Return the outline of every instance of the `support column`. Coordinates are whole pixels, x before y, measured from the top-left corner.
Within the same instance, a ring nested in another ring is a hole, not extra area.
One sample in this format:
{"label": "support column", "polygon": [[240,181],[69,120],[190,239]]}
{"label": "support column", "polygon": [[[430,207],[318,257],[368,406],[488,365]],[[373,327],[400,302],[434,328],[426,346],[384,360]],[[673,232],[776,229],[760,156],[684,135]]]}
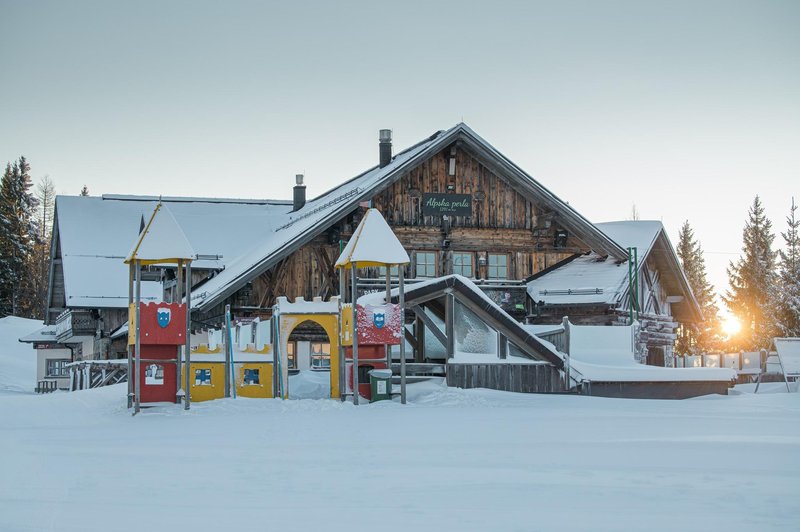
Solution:
{"label": "support column", "polygon": [[[132,376],[133,348],[128,339],[126,339],[127,355],[127,408],[130,409],[133,405],[133,401],[134,393]],[[128,307],[129,311],[128,320],[129,336],[131,333],[131,325],[130,321],[132,316],[130,312],[131,306],[134,302],[134,291],[135,275],[133,261],[129,265],[129,279],[128,302]],[[72,390],[74,390],[74,385],[71,385]]]}
{"label": "support column", "polygon": [[343,344],[344,334],[342,319],[342,308],[346,294],[346,277],[344,268],[338,271],[339,279],[339,315],[338,319],[339,323],[339,357],[337,370],[339,373],[339,382],[340,400],[345,402],[346,396],[346,357],[345,348]]}
{"label": "support column", "polygon": [[[175,291],[173,293],[172,303],[176,303],[181,304],[182,296],[181,291],[182,287],[181,276],[182,276],[183,260],[179,259],[177,265],[177,271]],[[177,351],[176,374],[176,384],[177,382],[176,390],[181,390],[182,386],[181,370],[180,355],[180,346]],[[180,394],[177,394],[175,402],[180,403]],[[188,306],[187,308],[187,325],[188,323]]]}
{"label": "support column", "polygon": [[141,264],[139,260],[135,260],[135,299],[134,303],[135,307],[135,347],[134,404],[134,416],[140,412],[140,395],[141,381],[140,377],[141,359],[141,322],[140,315],[141,293]]}
{"label": "support column", "polygon": [[357,270],[355,263],[351,263],[351,291],[353,331],[352,353],[353,355],[353,397],[354,405],[359,405],[359,388],[358,353],[358,333],[357,310]]}
{"label": "support column", "polygon": [[454,357],[455,345],[454,324],[455,318],[454,314],[455,310],[455,303],[453,294],[448,291],[445,297],[445,324],[447,344],[446,347],[446,358]]}
{"label": "support column", "polygon": [[564,350],[565,356],[563,361],[564,365],[564,371],[565,391],[569,391],[570,387],[570,371],[571,367],[570,358],[570,325],[568,317],[564,316],[562,319],[562,325],[564,329]]}
{"label": "support column", "polygon": [[[191,403],[191,363],[190,359],[191,349],[191,262],[187,260],[186,267],[186,285],[185,289],[186,307],[186,326],[187,330],[186,334],[184,351],[185,369],[185,377],[184,406],[185,410],[189,410]],[[180,369],[180,359],[177,364]],[[178,382],[180,388],[180,376]]]}
{"label": "support column", "polygon": [[405,308],[404,285],[404,265],[398,265],[398,296],[401,327],[400,350],[400,374],[401,396],[401,404],[406,404],[406,367],[405,344]]}

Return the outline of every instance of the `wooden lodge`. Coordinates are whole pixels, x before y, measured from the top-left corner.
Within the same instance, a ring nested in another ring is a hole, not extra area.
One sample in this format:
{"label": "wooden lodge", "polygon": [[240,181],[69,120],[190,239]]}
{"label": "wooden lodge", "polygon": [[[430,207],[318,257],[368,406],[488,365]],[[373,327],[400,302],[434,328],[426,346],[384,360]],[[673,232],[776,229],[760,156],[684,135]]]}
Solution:
{"label": "wooden lodge", "polygon": [[[292,201],[161,197],[169,208],[199,255],[193,266],[192,324],[197,330],[220,327],[228,304],[236,317],[268,317],[278,297],[328,298],[338,294],[339,282],[334,263],[368,207],[378,208],[412,259],[404,274],[411,282],[455,274],[471,279],[519,323],[559,323],[566,314],[575,323],[627,324],[633,308],[642,325],[641,342],[642,361],[670,366],[675,333],[680,323],[698,321],[700,312],[660,222],[623,222],[619,225],[591,223],[462,123],[433,135],[396,154],[392,152],[391,131],[381,130],[377,165],[314,199],[306,199],[303,176],[297,176]],[[158,197],[108,195],[100,197],[57,197],[46,325],[81,322],[83,329],[62,327],[58,345],[82,344],[82,353],[71,360],[124,358],[126,352],[125,339],[128,269],[122,262]],[[145,274],[144,300],[172,300],[176,277],[174,268],[153,268]],[[362,293],[383,285],[385,272],[372,268],[358,271]],[[412,337],[419,339],[426,325],[410,311],[406,323],[416,323]],[[635,276],[628,277],[630,248],[638,249]],[[424,342],[413,356],[424,361]]]}

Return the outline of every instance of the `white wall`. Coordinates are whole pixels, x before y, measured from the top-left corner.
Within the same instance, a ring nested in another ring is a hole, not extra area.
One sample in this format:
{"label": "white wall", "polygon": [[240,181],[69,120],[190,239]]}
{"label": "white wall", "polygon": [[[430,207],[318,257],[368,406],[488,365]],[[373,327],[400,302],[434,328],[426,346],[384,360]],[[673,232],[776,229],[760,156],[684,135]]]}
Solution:
{"label": "white wall", "polygon": [[58,359],[70,361],[71,353],[69,349],[61,348],[63,349],[37,349],[37,382],[43,380],[52,381],[56,381],[59,389],[69,389],[69,375],[60,378],[48,377],[46,376],[47,366],[47,359]]}

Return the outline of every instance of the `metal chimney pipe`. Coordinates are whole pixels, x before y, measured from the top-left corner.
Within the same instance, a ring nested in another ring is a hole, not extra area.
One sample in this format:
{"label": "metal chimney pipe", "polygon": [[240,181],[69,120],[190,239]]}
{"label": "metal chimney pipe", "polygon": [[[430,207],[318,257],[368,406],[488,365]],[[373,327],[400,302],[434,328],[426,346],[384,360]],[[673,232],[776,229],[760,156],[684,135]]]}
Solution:
{"label": "metal chimney pipe", "polygon": [[390,163],[392,159],[392,130],[388,129],[381,129],[379,132],[379,161],[381,169]]}
{"label": "metal chimney pipe", "polygon": [[291,212],[297,211],[303,207],[306,201],[306,188],[304,184],[304,174],[296,174],[296,184],[293,190],[293,211]]}

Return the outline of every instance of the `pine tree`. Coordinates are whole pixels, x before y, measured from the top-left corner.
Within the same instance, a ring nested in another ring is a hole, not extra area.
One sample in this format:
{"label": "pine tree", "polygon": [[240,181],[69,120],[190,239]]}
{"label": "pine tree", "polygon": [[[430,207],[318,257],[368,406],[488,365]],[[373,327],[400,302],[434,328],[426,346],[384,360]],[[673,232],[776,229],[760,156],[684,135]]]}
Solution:
{"label": "pine tree", "polygon": [[0,185],[0,316],[11,314],[18,316],[29,317],[36,314],[31,279],[29,275],[37,233],[36,223],[34,217],[37,200],[30,192],[31,185],[30,166],[23,156],[14,165],[8,164]]}
{"label": "pine tree", "polygon": [[688,334],[682,334],[678,339],[676,347],[677,352],[682,354],[704,352],[715,350],[719,347],[719,323],[718,314],[719,310],[716,304],[713,287],[707,280],[705,262],[701,246],[694,238],[694,234],[687,219],[681,227],[677,249],[677,254],[691,289],[701,309],[703,322],[692,327],[687,327]]}
{"label": "pine tree", "polygon": [[774,239],[771,221],[766,218],[760,198],[756,196],[752,205],[748,212],[748,220],[743,231],[743,255],[736,263],[731,262],[727,270],[730,287],[723,299],[730,310],[740,320],[742,327],[737,344],[739,348],[749,350],[767,348],[775,331],[774,322],[770,311],[771,301],[776,279],[775,269],[777,253],[771,250]]}
{"label": "pine tree", "polygon": [[89,190],[87,186],[85,184],[80,191],[80,196],[89,196]]}
{"label": "pine tree", "polygon": [[779,250],[780,263],[777,287],[775,291],[775,299],[774,313],[778,335],[789,337],[800,337],[800,220],[796,215],[797,207],[793,197],[789,215],[786,219],[788,228],[786,232],[781,234],[785,244],[785,250]]}

